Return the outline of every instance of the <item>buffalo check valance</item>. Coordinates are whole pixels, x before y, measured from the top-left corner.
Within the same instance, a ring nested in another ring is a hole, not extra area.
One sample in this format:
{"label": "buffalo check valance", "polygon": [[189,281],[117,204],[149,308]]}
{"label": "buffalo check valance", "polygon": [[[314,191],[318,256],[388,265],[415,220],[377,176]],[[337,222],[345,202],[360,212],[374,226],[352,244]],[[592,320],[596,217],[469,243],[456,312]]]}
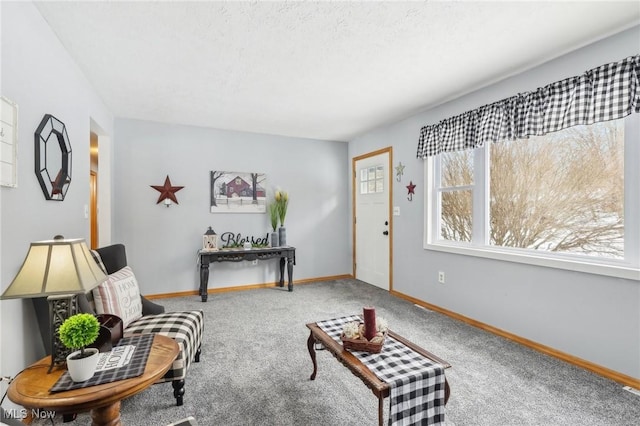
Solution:
{"label": "buffalo check valance", "polygon": [[446,152],[470,149],[483,146],[485,142],[520,139],[542,135],[577,125],[585,125],[622,118],[634,112],[640,113],[640,55],[634,55],[617,62],[603,65],[585,72],[581,75],[565,79],[540,88],[532,92],[526,92],[446,119],[437,124],[422,127],[419,138],[417,157],[424,158]]}

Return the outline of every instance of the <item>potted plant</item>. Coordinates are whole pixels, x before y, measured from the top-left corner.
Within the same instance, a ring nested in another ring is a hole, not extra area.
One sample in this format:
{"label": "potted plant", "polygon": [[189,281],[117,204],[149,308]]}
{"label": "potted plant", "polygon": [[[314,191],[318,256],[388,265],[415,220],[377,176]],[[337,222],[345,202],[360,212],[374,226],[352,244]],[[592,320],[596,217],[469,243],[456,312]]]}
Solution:
{"label": "potted plant", "polygon": [[288,193],[281,190],[277,190],[275,194],[275,202],[277,209],[278,216],[280,220],[279,237],[279,244],[282,246],[286,246],[286,229],[284,223],[287,211],[289,199]]}
{"label": "potted plant", "polygon": [[85,347],[95,341],[99,334],[100,326],[99,322],[95,316],[87,313],[80,313],[67,318],[58,329],[58,334],[63,345],[68,348],[75,351],[67,356],[67,367],[71,377],[74,382],[83,382],[93,377],[98,360],[98,349]]}
{"label": "potted plant", "polygon": [[279,216],[279,206],[275,201],[269,205],[270,222],[272,227],[271,240],[271,247],[275,247],[279,246],[279,241],[277,229],[278,222]]}

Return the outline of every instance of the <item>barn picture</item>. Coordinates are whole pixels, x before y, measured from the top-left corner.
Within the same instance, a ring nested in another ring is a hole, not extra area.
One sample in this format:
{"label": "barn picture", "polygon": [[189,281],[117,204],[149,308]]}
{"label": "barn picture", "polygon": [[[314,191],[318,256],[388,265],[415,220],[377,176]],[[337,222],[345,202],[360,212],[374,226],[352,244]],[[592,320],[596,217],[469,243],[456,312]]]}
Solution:
{"label": "barn picture", "polygon": [[210,211],[213,213],[264,213],[266,210],[266,175],[262,173],[232,172],[223,171],[210,171]]}

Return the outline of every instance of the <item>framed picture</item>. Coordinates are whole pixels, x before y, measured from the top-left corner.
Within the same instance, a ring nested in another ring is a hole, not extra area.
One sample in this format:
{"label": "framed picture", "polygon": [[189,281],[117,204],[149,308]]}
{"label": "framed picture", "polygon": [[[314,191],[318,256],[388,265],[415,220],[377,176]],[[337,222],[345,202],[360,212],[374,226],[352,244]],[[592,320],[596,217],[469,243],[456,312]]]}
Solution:
{"label": "framed picture", "polygon": [[266,213],[266,175],[262,173],[234,172],[223,171],[211,171],[209,176],[210,182],[210,213]]}
{"label": "framed picture", "polygon": [[18,109],[17,105],[5,97],[1,97],[0,102],[0,186],[17,187],[17,131]]}

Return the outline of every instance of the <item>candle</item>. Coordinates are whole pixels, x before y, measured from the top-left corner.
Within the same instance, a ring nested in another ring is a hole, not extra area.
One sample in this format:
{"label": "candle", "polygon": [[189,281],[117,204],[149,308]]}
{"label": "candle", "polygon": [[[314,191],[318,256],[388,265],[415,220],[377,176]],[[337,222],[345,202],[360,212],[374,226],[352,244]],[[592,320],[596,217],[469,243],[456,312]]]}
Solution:
{"label": "candle", "polygon": [[376,330],[375,307],[363,307],[364,319],[364,323],[365,327],[364,331],[365,337],[368,341],[375,337]]}

